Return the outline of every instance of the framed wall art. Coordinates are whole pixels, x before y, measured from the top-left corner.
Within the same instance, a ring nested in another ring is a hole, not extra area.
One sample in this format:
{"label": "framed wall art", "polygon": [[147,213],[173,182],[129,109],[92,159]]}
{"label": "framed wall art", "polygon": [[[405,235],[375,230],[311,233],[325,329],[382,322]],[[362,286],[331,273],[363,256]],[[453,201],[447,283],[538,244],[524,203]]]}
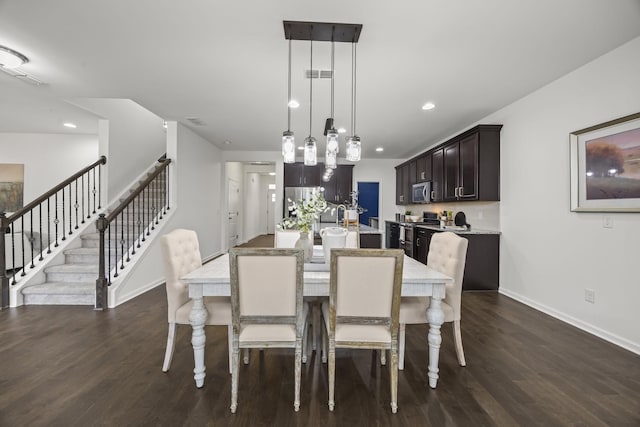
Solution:
{"label": "framed wall art", "polygon": [[24,191],[24,164],[0,164],[0,212],[15,212],[23,207]]}
{"label": "framed wall art", "polygon": [[570,133],[571,184],[571,210],[578,212],[640,212],[640,113],[630,115]]}

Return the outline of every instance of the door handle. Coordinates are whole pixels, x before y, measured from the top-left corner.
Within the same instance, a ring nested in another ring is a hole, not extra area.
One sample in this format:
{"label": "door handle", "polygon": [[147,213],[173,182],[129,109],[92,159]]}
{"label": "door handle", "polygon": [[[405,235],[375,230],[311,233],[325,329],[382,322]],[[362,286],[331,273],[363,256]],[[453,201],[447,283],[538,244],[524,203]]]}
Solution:
{"label": "door handle", "polygon": [[461,187],[463,186],[459,187],[458,193],[458,197],[461,197],[459,198],[463,197],[464,193],[463,191],[463,187]]}
{"label": "door handle", "polygon": [[434,200],[435,200],[435,190],[432,190],[431,193],[431,199]]}
{"label": "door handle", "polygon": [[428,201],[428,197],[427,190],[428,187],[425,185],[423,188],[422,194],[423,196],[424,201],[426,202]]}

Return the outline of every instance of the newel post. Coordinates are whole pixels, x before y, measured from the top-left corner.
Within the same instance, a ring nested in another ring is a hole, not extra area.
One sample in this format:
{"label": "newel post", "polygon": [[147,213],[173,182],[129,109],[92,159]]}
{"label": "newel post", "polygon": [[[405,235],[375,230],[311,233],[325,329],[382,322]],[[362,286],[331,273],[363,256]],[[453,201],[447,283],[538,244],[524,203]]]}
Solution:
{"label": "newel post", "polygon": [[5,212],[0,212],[0,310],[7,308],[9,305],[9,280],[6,274],[5,234],[10,222],[7,220]]}
{"label": "newel post", "polygon": [[109,224],[103,212],[96,221],[96,227],[99,233],[99,275],[96,281],[96,295],[95,310],[102,310],[107,308],[108,296],[108,282],[106,278],[105,267],[105,231]]}

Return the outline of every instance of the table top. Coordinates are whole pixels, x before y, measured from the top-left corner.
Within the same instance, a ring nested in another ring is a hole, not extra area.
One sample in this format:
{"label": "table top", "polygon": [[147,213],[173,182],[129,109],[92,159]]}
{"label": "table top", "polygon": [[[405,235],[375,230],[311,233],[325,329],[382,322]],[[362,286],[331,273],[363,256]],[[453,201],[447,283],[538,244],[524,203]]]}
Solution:
{"label": "table top", "polygon": [[[229,258],[228,254],[224,254],[181,278],[183,282],[189,284],[190,290],[190,297],[198,297],[204,295],[230,296],[230,279]],[[451,283],[453,279],[405,255],[403,263],[402,296],[428,296],[437,295],[444,298],[445,284]],[[329,296],[329,272],[327,268],[325,271],[304,271],[304,296]],[[317,259],[318,250],[322,252],[322,246],[314,246],[315,259]]]}

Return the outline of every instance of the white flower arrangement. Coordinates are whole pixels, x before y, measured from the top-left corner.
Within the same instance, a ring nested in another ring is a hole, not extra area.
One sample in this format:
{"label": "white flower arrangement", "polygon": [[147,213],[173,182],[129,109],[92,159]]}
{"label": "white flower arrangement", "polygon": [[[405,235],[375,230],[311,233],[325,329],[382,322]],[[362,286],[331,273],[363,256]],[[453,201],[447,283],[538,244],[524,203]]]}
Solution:
{"label": "white flower arrangement", "polygon": [[279,225],[284,229],[297,229],[304,232],[308,232],[315,222],[319,220],[320,214],[326,212],[329,208],[322,192],[314,188],[310,198],[305,200],[294,201],[288,199],[289,204],[288,209],[292,216],[283,219]]}

